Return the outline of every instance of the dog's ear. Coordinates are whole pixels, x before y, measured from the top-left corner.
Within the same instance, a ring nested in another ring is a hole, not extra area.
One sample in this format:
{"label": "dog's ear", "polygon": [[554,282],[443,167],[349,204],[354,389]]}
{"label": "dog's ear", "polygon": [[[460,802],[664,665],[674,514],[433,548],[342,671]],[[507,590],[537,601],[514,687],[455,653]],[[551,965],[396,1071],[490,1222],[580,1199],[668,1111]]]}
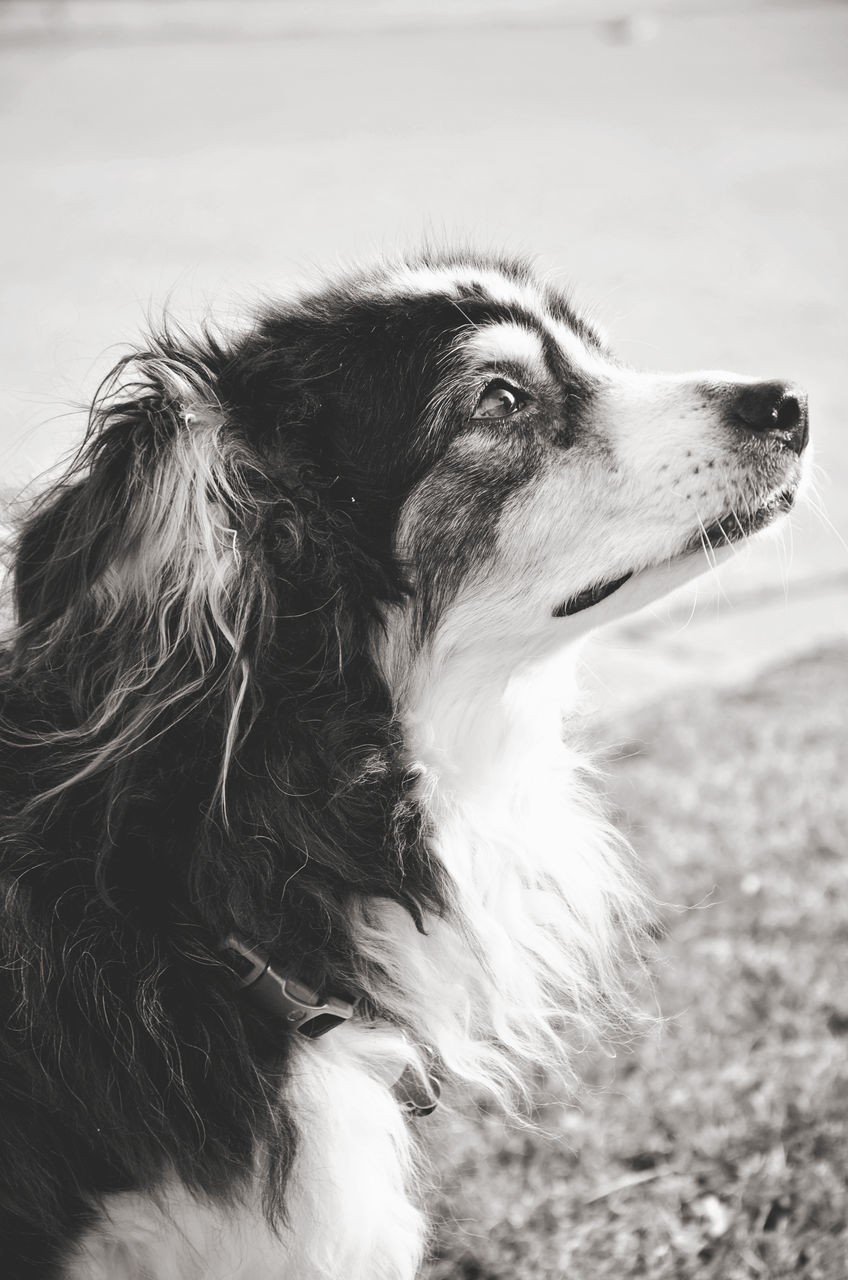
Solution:
{"label": "dog's ear", "polygon": [[92,408],[87,438],[64,479],[42,497],[22,529],[14,571],[15,602],[23,626],[52,624],[66,614],[117,614],[132,608],[155,612],[180,602],[183,621],[199,623],[204,616],[226,636],[229,629],[225,600],[230,594],[241,541],[256,517],[255,488],[245,483],[245,471],[254,466],[248,451],[217,399],[213,375],[195,360],[152,352],[123,360],[103,384]]}
{"label": "dog's ear", "polygon": [[61,678],[85,774],[143,745],[168,719],[185,715],[215,688],[231,705],[229,745],[248,682],[247,634],[253,623],[261,627],[265,586],[262,557],[257,551],[263,514],[262,474],[245,438],[217,397],[215,373],[198,359],[165,345],[121,362],[97,395],[85,443],[64,480],[42,497],[20,533],[13,582],[19,623],[14,653],[20,674],[52,686]]}

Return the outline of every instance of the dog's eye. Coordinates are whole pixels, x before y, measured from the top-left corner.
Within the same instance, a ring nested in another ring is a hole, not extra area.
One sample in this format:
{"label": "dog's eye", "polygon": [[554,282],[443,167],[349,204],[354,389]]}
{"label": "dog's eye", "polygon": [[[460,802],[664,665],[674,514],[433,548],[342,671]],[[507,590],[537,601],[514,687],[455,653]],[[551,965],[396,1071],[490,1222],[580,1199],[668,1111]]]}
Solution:
{"label": "dog's eye", "polygon": [[490,383],[486,388],[478,401],[473,415],[474,419],[500,419],[508,417],[518,411],[522,406],[523,402],[518,391],[502,381]]}

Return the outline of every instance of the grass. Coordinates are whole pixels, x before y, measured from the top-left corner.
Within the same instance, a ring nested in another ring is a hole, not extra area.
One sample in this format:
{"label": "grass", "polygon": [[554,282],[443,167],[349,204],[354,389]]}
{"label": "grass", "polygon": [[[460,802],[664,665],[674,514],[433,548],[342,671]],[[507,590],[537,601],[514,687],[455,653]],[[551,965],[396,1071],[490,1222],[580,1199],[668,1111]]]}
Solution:
{"label": "grass", "polygon": [[848,1272],[848,727],[848,651],[823,651],[767,674],[748,689],[680,695],[614,726],[621,745],[610,765],[611,794],[661,900],[665,935],[659,946],[653,994],[665,1023],[613,1058],[597,1054],[579,1067],[587,1086],[578,1109],[551,1085],[539,1087],[535,1119],[545,1133],[508,1126],[498,1115],[449,1109],[428,1123],[438,1180],[433,1207],[441,1222],[425,1280],[630,1280],[846,1279]]}

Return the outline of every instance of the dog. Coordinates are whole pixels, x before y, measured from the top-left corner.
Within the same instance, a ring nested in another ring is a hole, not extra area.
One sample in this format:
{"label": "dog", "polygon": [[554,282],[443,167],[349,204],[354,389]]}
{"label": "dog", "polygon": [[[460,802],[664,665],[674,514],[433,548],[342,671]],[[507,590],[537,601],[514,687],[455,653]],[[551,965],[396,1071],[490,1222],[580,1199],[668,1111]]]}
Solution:
{"label": "dog", "polygon": [[238,333],[189,335],[170,324],[120,363],[98,392],[79,454],[21,521],[10,579],[16,618],[2,657],[2,1005],[0,1248],[9,1280],[413,1280],[427,1246],[417,1187],[416,1130],[447,1079],[489,1092],[512,1108],[537,1064],[570,1073],[574,1044],[620,1027],[651,919],[622,841],[603,816],[586,758],[562,736],[562,710],[575,698],[575,661],[585,634],[702,572],[726,548],[768,526],[791,507],[803,476],[808,435],[807,399],[795,385],[713,372],[681,375],[634,372],[617,361],[592,323],[525,263],[481,254],[429,252],[332,281],[292,301],[266,306]]}

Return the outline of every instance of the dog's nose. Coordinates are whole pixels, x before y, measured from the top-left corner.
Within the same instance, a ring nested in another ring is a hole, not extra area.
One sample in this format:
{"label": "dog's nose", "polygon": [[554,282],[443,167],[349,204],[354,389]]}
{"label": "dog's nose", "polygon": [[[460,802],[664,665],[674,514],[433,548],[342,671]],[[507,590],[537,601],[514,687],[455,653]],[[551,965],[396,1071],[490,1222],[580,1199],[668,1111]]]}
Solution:
{"label": "dog's nose", "polygon": [[736,421],[746,429],[760,435],[778,434],[793,451],[800,454],[807,445],[809,437],[807,398],[802,389],[794,385],[776,381],[746,384],[735,392],[732,409]]}

